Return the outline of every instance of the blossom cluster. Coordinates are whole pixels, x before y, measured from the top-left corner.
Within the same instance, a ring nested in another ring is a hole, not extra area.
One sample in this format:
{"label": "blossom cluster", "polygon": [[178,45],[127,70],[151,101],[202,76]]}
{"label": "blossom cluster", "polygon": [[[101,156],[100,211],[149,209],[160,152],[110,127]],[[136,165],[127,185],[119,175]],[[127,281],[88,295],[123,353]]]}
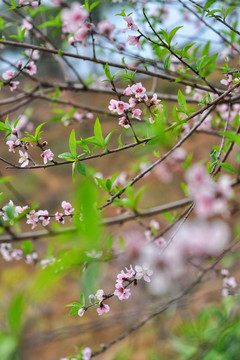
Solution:
{"label": "blossom cluster", "polygon": [[149,290],[152,294],[157,296],[174,290],[180,279],[186,279],[186,274],[190,274],[189,270],[195,263],[198,267],[201,264],[202,260],[209,256],[217,256],[223,250],[230,238],[230,233],[228,225],[223,220],[217,220],[207,221],[203,219],[199,219],[184,223],[180,222],[173,226],[171,230],[163,236],[154,236],[155,242],[149,242],[141,247],[137,256],[138,263],[146,263],[153,271],[153,275],[149,284]]}
{"label": "blossom cluster", "polygon": [[229,273],[230,272],[226,269],[222,269],[221,272],[221,274],[223,278],[222,297],[226,297],[230,295],[235,295],[236,293],[237,283],[235,277],[231,276],[230,278]]}
{"label": "blossom cluster", "polygon": [[[18,133],[17,129],[12,128],[12,135],[16,137],[18,139],[11,140],[7,140],[6,142],[6,146],[7,144],[9,148],[9,152],[11,152],[15,153],[16,148],[20,147],[26,151],[19,150],[19,154],[20,158],[19,157],[19,162],[21,165],[21,167],[25,167],[29,165],[30,158],[28,153],[27,150],[28,150],[31,143],[28,141],[21,141],[18,137]],[[43,147],[47,145],[48,144],[45,140],[41,145],[41,147],[43,151],[41,154],[41,156],[43,159],[44,164],[47,164],[48,161],[53,161],[54,155],[54,153],[49,149],[43,150]]]}
{"label": "blossom cluster", "polygon": [[[34,229],[41,220],[41,222],[42,226],[46,226],[49,225],[52,215],[49,214],[48,210],[30,210],[28,214],[26,214],[27,221],[26,222],[27,224],[32,225],[32,229]],[[0,211],[0,218],[1,216],[4,221],[10,221],[11,224],[12,222],[12,218],[14,218],[18,217],[18,216],[29,208],[28,206],[15,206],[11,199],[8,204],[3,207]],[[65,220],[64,218],[65,216],[69,216],[71,217],[74,210],[70,202],[62,201],[61,205],[63,209],[64,213],[63,212],[59,212],[57,211],[54,216],[55,220],[60,224],[64,224]],[[12,215],[10,219],[8,213],[9,209],[12,209]]]}
{"label": "blossom cluster", "polygon": [[22,249],[13,249],[11,244],[9,243],[3,243],[1,244],[0,245],[0,252],[4,260],[8,262],[12,260],[16,260],[18,261],[24,259],[27,264],[31,264],[35,263],[38,259],[38,255],[35,251],[30,254],[28,254],[24,255],[24,253]]}
{"label": "blossom cluster", "polygon": [[195,203],[195,209],[196,213],[199,217],[206,218],[218,214],[227,215],[228,213],[227,201],[233,197],[233,190],[231,184],[231,179],[229,175],[221,175],[216,182],[214,181],[206,171],[205,166],[196,164],[189,169],[186,175],[187,182],[189,191]]}
{"label": "blossom cluster", "polygon": [[[128,103],[120,100],[118,101],[114,99],[110,99],[110,105],[108,106],[109,110],[120,115],[125,115],[119,119],[119,125],[120,125],[126,128],[130,128],[130,123],[128,115],[131,114],[132,118],[136,119],[141,120],[142,110],[135,107],[139,104],[144,103],[149,100],[146,92],[146,88],[140,82],[131,86],[129,85],[124,91],[122,95],[126,96],[130,96]],[[149,107],[155,106],[155,109],[162,109],[162,105],[160,103],[161,100],[157,99],[157,94],[153,94],[152,98],[151,98]],[[152,116],[148,119],[151,123],[154,122]]]}
{"label": "blossom cluster", "polygon": [[131,295],[131,290],[127,287],[131,284],[137,285],[137,281],[142,279],[146,281],[146,282],[150,282],[150,276],[152,276],[153,272],[147,265],[139,266],[141,265],[136,265],[134,270],[131,264],[129,269],[125,268],[125,271],[121,270],[121,271],[117,276],[115,287],[116,288],[113,294],[108,294],[110,295],[105,294],[104,290],[102,289],[97,290],[96,294],[94,296],[93,294],[89,296],[90,304],[92,304],[87,307],[85,306],[79,309],[78,314],[81,318],[87,309],[92,306],[98,305],[97,312],[99,316],[105,313],[110,311],[109,305],[105,303],[105,299],[106,300],[113,296],[117,296],[119,300],[124,300],[128,299]]}
{"label": "blossom cluster", "polygon": [[[32,60],[38,60],[40,56],[38,50],[27,49],[25,52],[26,56],[29,57],[30,61],[29,59],[25,65],[24,66],[22,60],[17,61],[17,68],[19,72],[20,73],[25,70],[28,75],[32,76],[36,74],[37,72],[37,67],[34,61]],[[2,75],[2,77],[4,81],[9,87],[10,91],[15,91],[20,83],[21,82],[13,80],[20,74],[17,74],[12,70],[6,70]]]}

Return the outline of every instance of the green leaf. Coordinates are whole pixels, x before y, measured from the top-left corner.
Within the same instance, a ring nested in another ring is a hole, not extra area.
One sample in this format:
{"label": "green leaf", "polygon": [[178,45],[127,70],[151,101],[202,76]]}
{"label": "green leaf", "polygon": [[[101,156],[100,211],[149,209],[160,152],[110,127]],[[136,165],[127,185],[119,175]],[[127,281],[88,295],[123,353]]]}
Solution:
{"label": "green leaf", "polygon": [[236,174],[236,172],[234,168],[229,164],[225,163],[220,163],[219,165],[224,169],[234,174]]}
{"label": "green leaf", "polygon": [[219,134],[227,138],[233,142],[236,142],[240,147],[240,135],[229,131],[225,131],[227,132],[219,132]]}
{"label": "green leaf", "polygon": [[81,162],[77,162],[77,169],[78,173],[84,176],[86,176],[86,167],[84,163],[80,161]]}
{"label": "green leaf", "polygon": [[228,8],[227,8],[226,12],[224,14],[224,20],[230,12],[236,9],[235,7],[230,7]]}
{"label": "green leaf", "polygon": [[104,66],[103,64],[103,68],[105,72],[105,74],[108,80],[111,81],[114,79],[114,75],[112,78],[108,64],[107,62]]}
{"label": "green leaf", "polygon": [[0,180],[0,184],[11,182],[12,179],[11,176],[3,176],[5,177],[1,177]]}
{"label": "green leaf", "polygon": [[164,68],[165,70],[169,70],[171,65],[171,55],[168,55],[166,59],[164,61]]}
{"label": "green leaf", "polygon": [[189,191],[187,185],[183,182],[180,183],[180,184],[183,191],[186,196],[189,196]]}
{"label": "green leaf", "polygon": [[22,250],[23,250],[25,255],[30,254],[32,253],[33,245],[32,247],[32,242],[29,240],[25,240],[22,245],[21,248],[22,246]]}
{"label": "green leaf", "polygon": [[80,304],[82,308],[85,304],[85,297],[84,293],[81,293],[80,298]]}
{"label": "green leaf", "polygon": [[25,300],[22,294],[16,294],[12,299],[8,307],[7,312],[7,318],[9,327],[11,331],[12,332],[16,334],[21,334],[22,328],[22,322],[23,312],[25,304]]}
{"label": "green leaf", "polygon": [[97,140],[97,143],[98,141],[100,145],[101,143],[103,147],[104,145],[104,139],[102,135],[101,125],[99,119],[100,118],[96,118],[95,124],[94,127],[94,133]]}
{"label": "green leaf", "polygon": [[113,134],[114,133],[118,130],[113,130],[105,137],[104,144],[105,142],[105,146],[107,146],[110,139]]}
{"label": "green leaf", "polygon": [[121,235],[119,238],[118,245],[121,250],[124,250],[125,248],[125,241],[123,237]]}
{"label": "green leaf", "polygon": [[91,4],[90,8],[90,12],[91,11],[103,1],[100,0],[99,1],[95,1],[95,2]]}
{"label": "green leaf", "polygon": [[181,111],[182,109],[184,113],[187,113],[187,109],[188,109],[185,96],[184,96],[180,90],[178,90],[178,102],[181,109]]}
{"label": "green leaf", "polygon": [[121,12],[121,13],[115,15],[118,16],[124,16],[125,18],[126,15],[125,10],[124,8]]}
{"label": "green leaf", "polygon": [[36,128],[35,133],[35,139],[37,143],[40,137],[40,134],[43,132],[40,132],[40,131],[42,127],[42,126],[46,124],[46,122],[45,122],[41,124]]}
{"label": "green leaf", "polygon": [[77,157],[76,146],[77,145],[75,136],[75,132],[74,128],[71,132],[69,139],[69,148],[71,152],[71,153],[75,158]]}
{"label": "green leaf", "polygon": [[106,184],[106,180],[96,177],[95,178],[99,186],[108,192],[108,189]]}
{"label": "green leaf", "polygon": [[73,162],[72,165],[72,177],[73,183],[75,183],[76,177],[76,162]]}
{"label": "green leaf", "polygon": [[217,1],[215,0],[209,0],[209,2],[208,0],[204,6],[207,10],[212,4],[213,4]]}
{"label": "green leaf", "polygon": [[108,252],[112,252],[113,244],[113,235],[112,234],[108,236],[107,243],[107,248]]}
{"label": "green leaf", "polygon": [[64,152],[66,153],[59,154],[58,157],[69,161],[74,161],[77,159],[69,152]]}
{"label": "green leaf", "polygon": [[183,27],[184,26],[179,26],[170,31],[169,36],[169,45],[173,37],[179,29]]}
{"label": "green leaf", "polygon": [[78,313],[78,312],[80,308],[79,306],[77,307],[76,305],[74,308],[73,306],[69,313],[70,315],[74,315],[74,314]]}
{"label": "green leaf", "polygon": [[210,153],[210,157],[215,161],[217,160],[217,151],[216,150],[212,150]]}

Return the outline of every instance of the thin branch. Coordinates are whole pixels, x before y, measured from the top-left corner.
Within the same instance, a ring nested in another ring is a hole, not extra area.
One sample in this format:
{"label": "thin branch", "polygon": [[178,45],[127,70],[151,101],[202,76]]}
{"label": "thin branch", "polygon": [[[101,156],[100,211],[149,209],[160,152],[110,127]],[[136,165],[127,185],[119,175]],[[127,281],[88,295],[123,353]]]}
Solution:
{"label": "thin branch", "polygon": [[[225,22],[226,21],[217,16],[214,16],[214,19],[220,22],[230,29],[231,30],[237,34],[240,35],[240,33],[236,28],[235,30],[232,26]],[[192,0],[188,0],[192,3],[203,10],[208,13],[211,11],[207,9],[200,4]]]}

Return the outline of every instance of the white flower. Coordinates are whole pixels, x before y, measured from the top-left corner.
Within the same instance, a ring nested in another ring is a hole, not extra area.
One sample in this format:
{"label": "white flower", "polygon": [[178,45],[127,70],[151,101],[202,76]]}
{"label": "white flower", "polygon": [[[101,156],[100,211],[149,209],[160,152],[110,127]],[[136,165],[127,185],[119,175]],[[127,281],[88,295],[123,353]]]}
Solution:
{"label": "white flower", "polygon": [[150,277],[153,273],[153,271],[149,269],[149,267],[148,266],[144,264],[143,266],[137,265],[135,267],[136,274],[135,277],[138,281],[139,280],[143,278],[146,282],[151,282]]}
{"label": "white flower", "polygon": [[28,155],[26,151],[24,154],[21,150],[19,150],[20,160],[19,158],[19,163],[21,163],[21,167],[26,167],[29,163]]}

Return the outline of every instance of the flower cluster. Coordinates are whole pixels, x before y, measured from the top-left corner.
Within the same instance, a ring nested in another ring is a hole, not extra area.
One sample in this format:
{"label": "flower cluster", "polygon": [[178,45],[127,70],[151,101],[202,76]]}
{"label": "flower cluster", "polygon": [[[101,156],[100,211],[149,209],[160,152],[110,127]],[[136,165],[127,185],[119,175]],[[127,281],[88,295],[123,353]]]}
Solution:
{"label": "flower cluster", "polygon": [[89,16],[89,12],[82,6],[78,2],[73,2],[70,7],[63,10],[61,15],[63,23],[62,28],[65,37],[67,34],[71,34],[68,40],[70,45],[77,43],[85,43],[86,38],[93,28],[95,24],[89,23],[91,22],[86,21]]}
{"label": "flower cluster", "polygon": [[231,186],[231,180],[230,176],[226,175],[221,175],[216,183],[206,171],[205,167],[202,165],[194,165],[187,171],[186,177],[191,197],[192,196],[195,203],[195,209],[196,213],[199,217],[206,218],[218,214],[224,215],[228,214],[227,202],[233,195],[233,190]]}
{"label": "flower cluster", "polygon": [[[139,262],[148,264],[153,271],[153,275],[149,284],[149,290],[152,294],[157,296],[174,290],[177,282],[179,286],[179,279],[183,278],[186,282],[186,274],[190,275],[189,268],[193,269],[192,264],[200,265],[203,260],[210,256],[217,256],[223,250],[230,238],[230,233],[229,228],[226,223],[220,220],[214,220],[209,222],[204,220],[196,220],[183,223],[178,223],[167,233],[162,237],[157,238],[154,242],[148,243],[140,249],[137,260]],[[192,278],[189,275],[189,281]]]}
{"label": "flower cluster", "polygon": [[22,6],[26,6],[28,5],[34,7],[32,8],[37,8],[40,4],[40,2],[38,1],[31,1],[23,0],[19,0],[19,5]]}
{"label": "flower cluster", "polygon": [[[27,221],[26,222],[27,224],[32,225],[32,229],[34,229],[41,220],[42,226],[47,226],[50,222],[52,215],[49,214],[48,210],[40,210],[36,211],[34,210],[30,210],[28,214],[26,214]],[[18,215],[22,213],[28,209],[28,206],[20,207],[22,206],[15,206],[11,199],[8,204],[3,207],[0,211],[0,216],[3,220],[4,221],[10,221],[10,223],[12,223],[12,219],[18,217]],[[64,224],[64,218],[65,216],[69,216],[71,217],[74,210],[74,209],[70,203],[65,201],[62,201],[61,205],[63,209],[64,213],[63,212],[59,212],[57,211],[54,216],[55,220],[59,223]],[[9,213],[11,213],[11,217],[9,217]]]}
{"label": "flower cluster", "polygon": [[20,82],[18,81],[13,81],[13,79],[15,76],[15,72],[10,70],[7,71],[2,74],[2,78],[6,81],[10,89],[10,91],[12,91],[16,90],[16,89]]}
{"label": "flower cluster", "polygon": [[[7,144],[9,148],[9,152],[14,152],[15,154],[15,149],[18,147],[22,147],[23,149],[28,150],[30,143],[27,141],[21,141],[21,140],[17,138],[16,140],[7,140],[6,142],[6,146]],[[29,165],[29,161],[30,159],[27,151],[23,152],[22,150],[19,150],[19,154],[20,158],[19,157],[19,162],[21,165],[21,167],[25,167]],[[41,156],[43,159],[44,164],[47,164],[48,161],[53,161],[54,155],[54,153],[49,149],[47,149],[42,152]],[[16,129],[12,129],[12,135],[18,137],[18,132]],[[41,148],[42,148],[48,144],[45,140],[42,145],[41,143]]]}
{"label": "flower cluster", "polygon": [[223,269],[221,270],[221,274],[223,277],[223,278],[222,296],[225,297],[226,297],[230,295],[234,295],[236,294],[237,282],[236,283],[235,277],[231,276],[230,278],[229,273],[229,272],[227,269]]}
{"label": "flower cluster", "polygon": [[147,265],[139,266],[141,265],[136,265],[134,270],[131,264],[129,269],[125,268],[125,271],[121,270],[121,271],[117,276],[115,287],[116,288],[113,294],[105,294],[104,290],[102,289],[97,290],[96,294],[94,296],[93,294],[89,296],[90,305],[86,307],[86,306],[79,308],[78,313],[79,316],[82,317],[87,309],[92,306],[98,305],[97,312],[99,316],[105,313],[110,311],[109,305],[105,303],[105,299],[106,300],[114,296],[117,296],[119,300],[124,300],[128,299],[131,295],[131,291],[128,287],[132,284],[137,285],[137,281],[142,279],[146,281],[146,282],[150,282],[150,276],[152,276],[153,272]]}
{"label": "flower cluster", "polygon": [[[31,210],[29,214],[25,215],[27,216],[27,224],[31,224],[33,230],[37,225],[39,221],[41,221],[43,226],[47,226],[50,222],[51,217],[49,216],[49,212],[46,210],[38,210],[40,211]],[[64,224],[64,216],[70,216],[74,209],[70,203],[65,201],[63,201],[61,205],[64,211],[64,215],[62,212],[56,212],[55,215],[55,220],[59,223]]]}
{"label": "flower cluster", "polygon": [[[120,125],[126,128],[130,128],[129,114],[131,114],[131,117],[135,119],[141,120],[142,110],[135,107],[139,104],[148,101],[148,97],[146,93],[146,88],[140,82],[131,86],[129,85],[124,91],[122,95],[125,96],[130,96],[129,102],[124,102],[120,100],[118,101],[114,99],[110,99],[110,105],[108,106],[109,110],[120,115],[125,115],[119,119],[119,125]],[[162,109],[162,105],[160,103],[161,100],[157,99],[157,94],[154,94],[150,101],[150,107],[155,106],[155,109]],[[149,121],[152,122],[154,121],[151,116]]]}
{"label": "flower cluster", "polygon": [[0,244],[0,253],[5,261],[10,262],[8,261],[16,260],[18,261],[24,259],[27,264],[31,264],[35,263],[38,259],[38,255],[35,251],[30,254],[24,254],[23,250],[19,249],[13,249],[11,244],[9,243],[4,243]]}

